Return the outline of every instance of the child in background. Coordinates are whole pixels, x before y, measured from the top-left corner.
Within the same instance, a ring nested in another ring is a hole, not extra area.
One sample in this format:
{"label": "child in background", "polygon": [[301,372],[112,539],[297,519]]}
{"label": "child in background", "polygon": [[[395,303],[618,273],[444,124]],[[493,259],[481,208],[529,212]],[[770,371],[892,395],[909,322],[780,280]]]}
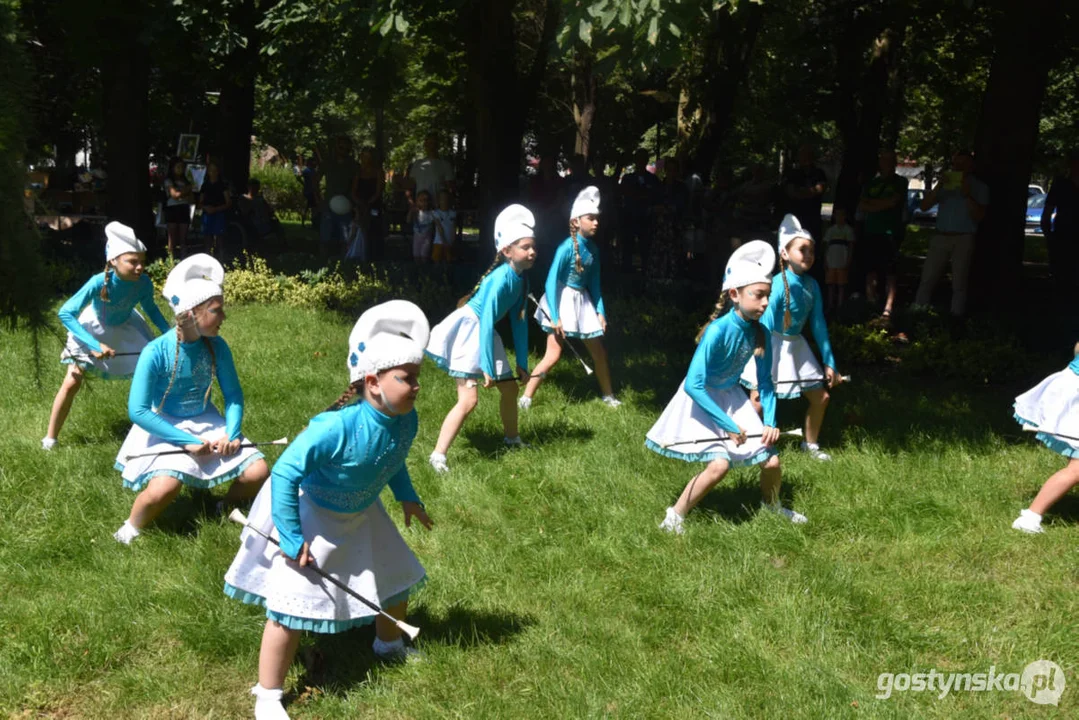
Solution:
{"label": "child in background", "polygon": [[[536,260],[534,216],[526,207],[515,204],[507,207],[496,218],[494,229],[496,254],[493,262],[470,293],[459,301],[458,308],[432,330],[425,354],[456,380],[458,401],[444,419],[435,448],[428,461],[438,474],[448,472],[447,453],[467,417],[473,412],[478,401],[478,385],[481,380],[485,389],[496,385],[500,393],[500,414],[504,430],[504,444],[509,447],[526,447],[518,433],[517,381],[528,383],[528,330],[525,315],[529,283],[524,275]],[[516,377],[495,327],[496,322],[509,315],[517,363]]]}
{"label": "child in background", "polygon": [[[781,399],[794,399],[804,395],[809,404],[805,422],[803,449],[817,460],[828,461],[831,457],[821,450],[817,442],[830,395],[826,391],[839,381],[823,311],[823,299],[818,283],[809,273],[815,261],[814,239],[793,214],[787,214],[780,225],[777,242],[781,273],[773,282],[769,304],[760,322],[771,334],[772,357],[771,378],[776,396]],[[759,401],[756,390],[759,376],[754,362],[748,362],[741,376],[743,386],[754,390],[749,399],[756,405]],[[823,358],[823,370],[802,334],[808,324]]]}
{"label": "child in background", "polygon": [[828,295],[827,305],[830,312],[838,310],[845,301],[850,268],[856,237],[852,226],[847,223],[847,215],[845,209],[836,206],[833,213],[834,224],[826,231],[825,238],[826,253],[825,257],[826,267],[825,279]]}
{"label": "child in background", "polygon": [[42,448],[50,451],[54,446],[86,373],[110,380],[131,378],[134,373],[139,353],[154,338],[147,322],[135,308],[137,303],[163,334],[171,328],[153,300],[154,284],[144,273],[146,247],[135,235],[132,228],[115,221],[106,225],[106,262],[104,272],[94,276],[62,306],[58,314],[69,335],[60,362],[68,366],[67,373],[54,401],[46,435],[42,440]]}
{"label": "child in background", "polygon": [[528,410],[544,377],[560,359],[564,343],[570,338],[580,338],[592,356],[603,402],[614,409],[622,404],[613,394],[608,358],[602,339],[607,330],[606,311],[601,293],[599,250],[593,239],[599,227],[600,197],[598,188],[590,185],[578,193],[571,208],[569,224],[570,234],[557,249],[547,277],[544,294],[540,299],[534,316],[548,337],[545,355],[533,373],[519,402],[520,409]]}
{"label": "child in background", "polygon": [[435,232],[432,253],[432,261],[436,263],[446,263],[450,262],[457,231],[457,213],[450,206],[450,196],[448,192],[443,190],[438,193],[438,208],[433,211]]}
{"label": "child in background", "polygon": [[410,203],[410,208],[405,221],[413,224],[413,242],[412,249],[414,261],[421,265],[431,258],[432,245],[435,235],[435,217],[430,207],[431,203],[431,194],[425,190],[421,190],[418,194],[414,203]]}

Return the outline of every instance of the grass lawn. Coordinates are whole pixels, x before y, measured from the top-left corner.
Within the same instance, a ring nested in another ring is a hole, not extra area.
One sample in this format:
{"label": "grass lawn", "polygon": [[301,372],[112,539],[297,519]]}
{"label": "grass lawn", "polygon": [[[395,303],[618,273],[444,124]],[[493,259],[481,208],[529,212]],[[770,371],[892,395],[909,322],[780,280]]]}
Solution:
{"label": "grass lawn", "polygon": [[[530,450],[504,452],[495,390],[487,391],[450,454],[451,474],[437,477],[425,462],[455,391],[451,380],[427,363],[418,407],[421,427],[408,467],[437,527],[402,531],[430,576],[410,609],[425,661],[392,668],[373,663],[370,627],[337,636],[308,636],[287,680],[292,718],[538,718],[587,717],[846,718],[1066,718],[1079,714],[1077,560],[1079,501],[1067,497],[1041,537],[1022,536],[1008,526],[1063,459],[1019,433],[1010,416],[1010,399],[1042,376],[1016,378],[1013,385],[975,389],[935,384],[897,372],[844,366],[856,381],[835,392],[823,440],[835,462],[818,464],[783,444],[784,498],[811,519],[801,527],[757,513],[757,471],[734,471],[689,518],[685,537],[665,536],[656,524],[698,467],[657,456],[643,448],[644,435],[672,394],[692,354],[691,336],[644,343],[640,335],[649,318],[634,314],[637,336],[614,324],[611,348],[623,408],[610,410],[570,356],[555,370],[521,426]],[[93,382],[80,394],[55,452],[38,449],[61,373],[56,342],[45,339],[40,387],[35,382],[28,335],[2,331],[0,347],[0,717],[33,718],[240,718],[250,716],[264,614],[223,596],[221,580],[238,546],[238,527],[210,515],[211,499],[187,493],[130,548],[112,541],[134,498],[111,465],[128,427],[125,383]],[[230,307],[223,334],[233,349],[246,397],[245,433],[254,440],[294,436],[344,389],[348,317],[281,306]],[[1038,658],[1053,660],[1065,670],[1069,686],[1058,707],[1033,705],[1019,692],[898,692],[877,700],[879,673],[1019,672]],[[802,405],[780,403],[782,426],[797,425]],[[632,315],[613,299],[612,322]],[[384,499],[398,523],[401,514],[387,491]],[[1060,369],[1068,359],[1053,357],[1044,369]]]}

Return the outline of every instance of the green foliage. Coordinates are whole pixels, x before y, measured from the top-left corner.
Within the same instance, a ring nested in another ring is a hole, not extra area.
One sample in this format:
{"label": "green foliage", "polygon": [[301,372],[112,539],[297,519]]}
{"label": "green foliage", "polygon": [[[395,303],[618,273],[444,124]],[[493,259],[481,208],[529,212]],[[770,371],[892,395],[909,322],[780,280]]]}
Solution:
{"label": "green foliage", "polygon": [[281,303],[296,307],[346,312],[354,314],[389,295],[391,289],[385,279],[375,274],[365,275],[358,272],[348,278],[336,267],[313,272],[306,271],[294,276],[274,273],[263,258],[246,255],[227,271],[225,279],[225,297],[230,304],[266,304]]}
{"label": "green foliage", "polygon": [[306,207],[306,201],[303,195],[303,188],[299,178],[295,175],[289,166],[269,164],[262,167],[252,166],[251,178],[260,180],[261,186],[261,191],[268,203],[279,213],[302,213]]}
{"label": "green foliage", "polygon": [[0,320],[10,327],[26,321],[35,331],[44,324],[44,311],[47,301],[47,289],[43,281],[43,266],[36,232],[24,206],[25,158],[28,124],[24,104],[30,93],[27,64],[21,48],[24,38],[17,25],[16,14],[20,4],[11,0],[1,0],[0,5],[0,65],[4,70],[0,74],[0,145],[0,262]]}
{"label": "green foliage", "polygon": [[835,355],[843,365],[890,367],[920,378],[971,385],[1003,384],[1033,372],[1037,366],[1035,358],[1014,335],[1003,329],[999,322],[972,321],[963,334],[957,337],[944,319],[931,312],[918,313],[902,318],[901,327],[910,340],[902,341],[886,329],[867,324],[849,326],[834,324],[828,328]]}
{"label": "green foliage", "polygon": [[144,272],[150,277],[158,294],[162,291],[168,275],[175,266],[177,261],[171,256],[167,255],[150,263],[145,267]]}

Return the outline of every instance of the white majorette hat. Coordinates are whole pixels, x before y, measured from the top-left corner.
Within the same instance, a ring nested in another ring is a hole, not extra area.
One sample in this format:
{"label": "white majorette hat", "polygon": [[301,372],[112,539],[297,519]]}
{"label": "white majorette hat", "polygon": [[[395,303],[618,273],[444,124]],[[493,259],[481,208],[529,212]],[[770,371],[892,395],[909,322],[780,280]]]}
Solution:
{"label": "white majorette hat", "polygon": [[504,248],[523,238],[534,237],[535,218],[532,212],[522,205],[518,204],[511,204],[500,212],[495,221],[494,232],[496,253]]}
{"label": "white majorette hat", "polygon": [[178,263],[168,275],[162,293],[176,315],[187,311],[214,297],[222,296],[225,271],[221,264],[209,254],[200,253],[189,257]]}
{"label": "white majorette hat", "polygon": [[739,288],[756,283],[771,283],[772,273],[776,260],[776,253],[767,242],[759,240],[753,240],[739,247],[734,251],[727,264],[721,290],[726,291],[732,288]]}
{"label": "white majorette hat", "polygon": [[574,219],[589,214],[600,214],[600,192],[598,188],[594,186],[589,186],[579,192],[572,206],[570,214],[570,219]]}
{"label": "white majorette hat", "polygon": [[405,300],[392,300],[368,309],[360,316],[350,334],[347,365],[350,373],[350,383],[358,381],[371,374],[404,364],[422,362],[430,334],[429,322],[423,312],[417,305]]}
{"label": "white majorette hat", "polygon": [[814,240],[811,233],[807,229],[803,228],[799,220],[793,215],[788,213],[784,217],[778,230],[777,251],[782,252],[793,239],[800,238],[806,238]]}
{"label": "white majorette hat", "polygon": [[147,252],[147,248],[136,236],[132,228],[116,221],[112,221],[105,226],[106,243],[105,252],[107,262],[127,252],[142,253]]}

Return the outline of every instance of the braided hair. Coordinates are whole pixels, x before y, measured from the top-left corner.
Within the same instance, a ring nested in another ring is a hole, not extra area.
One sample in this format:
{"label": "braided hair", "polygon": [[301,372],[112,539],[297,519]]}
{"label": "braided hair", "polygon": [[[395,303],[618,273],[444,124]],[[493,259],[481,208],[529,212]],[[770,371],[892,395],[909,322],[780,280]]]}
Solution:
{"label": "braided hair", "polygon": [[343,393],[326,410],[326,412],[339,410],[358,399],[362,403],[363,395],[364,379],[360,379],[351,383]]}
{"label": "braided hair", "polygon": [[503,259],[503,255],[499,252],[495,256],[491,264],[481,276],[470,292],[458,300],[457,307],[462,307],[469,302],[472,298],[479,290],[484,279],[502,263]]}
{"label": "braided hair", "polygon": [[791,303],[791,297],[789,283],[786,273],[789,263],[785,260],[781,254],[779,259],[780,263],[780,269],[784,287],[784,330],[788,330],[792,324]]}
{"label": "braided hair", "polygon": [[[179,323],[176,324],[176,345],[172,370],[170,376],[169,382],[163,395],[157,406],[158,413],[160,411],[173,386],[178,370],[178,366],[180,358],[180,346],[183,341],[182,333]],[[209,401],[214,379],[216,375],[216,354],[211,339],[206,337],[201,338],[210,355],[211,361],[211,372],[210,381],[204,396],[203,407],[205,407]]]}
{"label": "braided hair", "polygon": [[[728,304],[733,305],[729,298],[728,291],[722,291],[718,300],[714,307],[713,311],[704,325],[702,325],[695,339],[696,344],[700,342],[708,326],[715,320],[728,310]],[[755,338],[754,357],[763,357],[766,347],[767,337],[764,328],[759,321],[752,321],[755,332]]]}
{"label": "braided hair", "polygon": [[579,220],[576,218],[571,218],[569,222],[569,231],[573,242],[575,262],[575,268],[578,273],[583,273],[584,268],[581,259],[579,247],[578,233],[580,228]]}
{"label": "braided hair", "polygon": [[102,288],[100,292],[100,299],[105,303],[109,303],[109,298],[108,287],[110,279],[110,276],[113,271],[112,265],[108,260],[106,263],[104,273],[104,280]]}

